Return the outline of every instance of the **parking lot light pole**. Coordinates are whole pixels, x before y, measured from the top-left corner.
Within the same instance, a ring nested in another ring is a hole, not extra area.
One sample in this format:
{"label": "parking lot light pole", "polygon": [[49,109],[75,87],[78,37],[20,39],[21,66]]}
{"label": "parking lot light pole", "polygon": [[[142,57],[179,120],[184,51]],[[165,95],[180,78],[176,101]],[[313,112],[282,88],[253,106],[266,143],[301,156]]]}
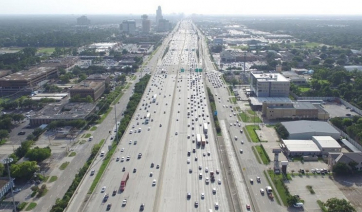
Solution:
{"label": "parking lot light pole", "polygon": [[12,182],[11,184],[13,184],[9,187],[11,187],[11,192],[13,204],[13,210],[14,212],[16,211],[16,207],[14,197],[13,188],[14,184],[11,178],[10,173],[10,171],[9,167],[11,162],[13,162],[13,158],[4,158],[2,162],[7,165],[7,169],[9,180],[9,182]]}

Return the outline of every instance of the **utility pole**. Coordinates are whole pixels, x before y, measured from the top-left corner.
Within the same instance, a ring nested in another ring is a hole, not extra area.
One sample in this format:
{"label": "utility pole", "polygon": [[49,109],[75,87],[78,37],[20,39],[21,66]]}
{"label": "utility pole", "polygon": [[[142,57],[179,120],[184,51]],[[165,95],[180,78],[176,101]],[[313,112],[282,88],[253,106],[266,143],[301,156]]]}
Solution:
{"label": "utility pole", "polygon": [[14,183],[12,179],[11,179],[9,166],[11,165],[9,164],[13,162],[13,158],[4,158],[2,162],[7,165],[7,169],[9,181],[11,185],[10,188],[11,186],[11,192],[13,204],[13,210],[14,212],[16,211],[16,207],[14,197],[13,189]]}

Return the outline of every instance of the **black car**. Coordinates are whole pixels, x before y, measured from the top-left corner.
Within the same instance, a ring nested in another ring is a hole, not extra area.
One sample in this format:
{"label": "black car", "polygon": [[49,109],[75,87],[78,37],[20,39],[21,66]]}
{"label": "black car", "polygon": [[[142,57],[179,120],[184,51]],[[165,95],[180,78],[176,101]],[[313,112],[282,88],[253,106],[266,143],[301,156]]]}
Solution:
{"label": "black car", "polygon": [[22,131],[17,134],[19,135],[25,135],[25,133],[26,132]]}

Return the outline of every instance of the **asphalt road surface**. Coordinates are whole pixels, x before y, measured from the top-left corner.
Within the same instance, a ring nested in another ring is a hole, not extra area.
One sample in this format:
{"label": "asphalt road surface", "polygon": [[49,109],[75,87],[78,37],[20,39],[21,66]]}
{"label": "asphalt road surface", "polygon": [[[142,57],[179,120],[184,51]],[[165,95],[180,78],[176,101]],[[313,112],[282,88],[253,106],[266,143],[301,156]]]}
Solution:
{"label": "asphalt road surface", "polygon": [[[157,67],[146,90],[134,116],[128,127],[127,133],[123,137],[114,156],[95,191],[86,204],[84,211],[106,211],[108,204],[112,204],[109,211],[116,211],[124,209],[126,211],[139,211],[141,204],[144,204],[144,211],[203,211],[215,208],[215,202],[219,205],[219,211],[230,211],[227,199],[225,197],[224,181],[218,182],[222,177],[222,172],[216,173],[220,166],[215,144],[212,133],[208,132],[207,142],[204,147],[197,146],[197,134],[203,134],[203,123],[208,124],[210,113],[206,104],[205,89],[201,75],[189,71],[189,67],[199,67],[199,62],[196,55],[197,43],[197,38],[190,22],[184,20],[173,34],[168,52],[163,59],[158,61]],[[123,175],[128,172],[129,178],[124,191],[120,192],[120,183]],[[215,171],[215,182],[206,183],[206,177],[210,178],[210,171]],[[107,193],[109,197],[105,202],[104,198]],[[187,196],[188,192],[192,195],[188,200]],[[185,72],[180,72],[181,68],[185,68]],[[149,119],[149,123],[145,124],[145,119]],[[191,94],[195,96],[191,102]],[[202,172],[202,179],[198,176]],[[200,198],[203,192],[205,197]],[[195,201],[199,203],[195,207]],[[216,191],[213,194],[213,187]],[[102,193],[102,188],[106,189]],[[141,152],[142,156],[138,157]]]}

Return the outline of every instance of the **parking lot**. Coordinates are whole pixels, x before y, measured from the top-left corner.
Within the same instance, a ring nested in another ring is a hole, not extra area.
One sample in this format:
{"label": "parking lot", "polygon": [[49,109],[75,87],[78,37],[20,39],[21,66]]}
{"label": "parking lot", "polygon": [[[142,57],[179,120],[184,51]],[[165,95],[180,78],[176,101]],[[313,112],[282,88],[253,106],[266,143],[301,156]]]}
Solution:
{"label": "parking lot", "polygon": [[[297,173],[295,173],[291,180],[285,183],[288,187],[291,194],[294,195],[299,195],[301,199],[305,201],[304,204],[304,211],[322,211],[317,203],[317,199],[325,202],[329,199],[335,197],[340,199],[342,198],[346,198],[342,191],[340,191],[338,187],[330,177],[326,175],[324,176],[317,174],[313,176],[300,175]],[[306,186],[311,186],[315,193],[316,194],[311,194],[309,190],[308,190]]]}
{"label": "parking lot", "polygon": [[359,115],[350,109],[341,104],[337,104],[332,102],[326,102],[326,103],[322,105],[325,110],[330,114],[330,118],[339,117],[349,117]]}

